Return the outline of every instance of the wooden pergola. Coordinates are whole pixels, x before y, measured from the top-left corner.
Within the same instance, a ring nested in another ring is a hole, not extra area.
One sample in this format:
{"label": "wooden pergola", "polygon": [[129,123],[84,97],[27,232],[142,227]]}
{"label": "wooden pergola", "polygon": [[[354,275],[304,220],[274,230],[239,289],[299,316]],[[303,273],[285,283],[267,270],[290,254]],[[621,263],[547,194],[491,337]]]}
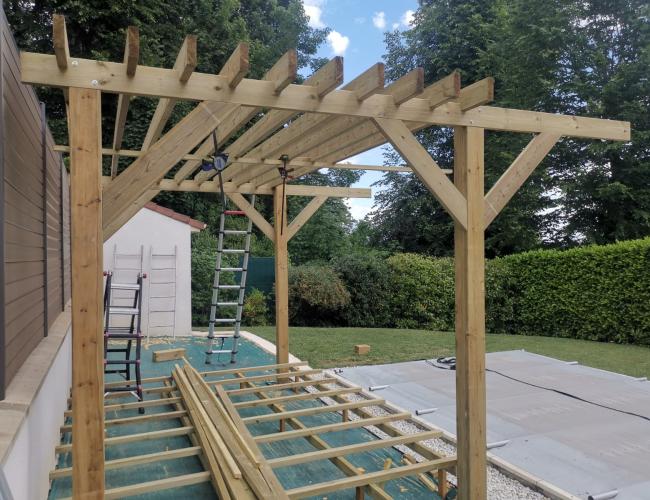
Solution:
{"label": "wooden pergola", "polygon": [[[280,155],[288,155],[293,178],[324,168],[413,171],[455,220],[456,309],[457,469],[459,499],[486,499],[485,299],[484,290],[484,231],[562,136],[630,141],[630,123],[485,106],[493,99],[493,81],[490,77],[462,88],[458,71],[426,87],[420,67],[385,87],[383,64],[376,64],[339,89],[343,79],[342,58],[336,57],[301,84],[296,84],[296,51],[289,51],[259,80],[244,78],[249,68],[248,45],[241,43],[217,74],[194,72],[197,62],[196,37],[186,37],[172,69],[140,66],[138,28],[128,28],[123,62],[111,62],[74,58],[69,53],[64,17],[54,16],[54,54],[21,53],[22,82],[63,88],[68,106],[69,145],[58,148],[71,156],[73,385],[73,486],[75,498],[104,498],[104,435],[102,309],[102,243],[161,191],[217,192],[221,188],[210,172],[200,171],[201,159],[213,153],[212,131],[229,155],[229,163],[223,173],[225,193],[274,244],[276,259],[276,306],[277,364],[288,363],[288,313],[287,242],[329,197],[370,197],[370,190],[288,184],[284,193],[278,168]],[[532,134],[532,140],[486,194],[484,188],[484,133],[485,129]],[[121,150],[130,98],[138,96],[160,99],[140,151]],[[453,127],[455,153],[452,181],[414,136],[414,132],[432,126]],[[388,141],[402,156],[407,166],[389,167],[337,163]],[[101,92],[119,94],[113,144],[107,149],[101,144]],[[274,200],[274,225],[267,221],[243,196],[248,194],[271,195]],[[312,200],[292,222],[287,224],[285,196],[313,196]],[[197,106],[170,130],[162,133],[178,100],[196,101]],[[112,175],[102,178],[102,154],[112,157]],[[120,156],[135,158],[122,173],[116,172]],[[246,131],[232,140],[243,127]]]}

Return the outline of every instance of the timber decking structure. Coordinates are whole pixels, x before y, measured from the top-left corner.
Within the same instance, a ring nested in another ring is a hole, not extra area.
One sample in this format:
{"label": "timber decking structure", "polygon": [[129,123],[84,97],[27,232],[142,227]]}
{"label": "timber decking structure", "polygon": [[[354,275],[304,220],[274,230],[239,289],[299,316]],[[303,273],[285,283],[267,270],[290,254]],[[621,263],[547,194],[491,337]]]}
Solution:
{"label": "timber decking structure", "polygon": [[[197,62],[196,37],[187,36],[171,69],[139,65],[138,28],[128,28],[123,62],[78,59],[69,53],[64,17],[54,16],[54,54],[21,53],[22,82],[62,88],[68,104],[69,145],[58,148],[71,156],[73,419],[73,459],[73,491],[76,498],[104,498],[104,420],[102,350],[102,243],[160,191],[216,192],[221,188],[209,172],[198,171],[203,158],[213,153],[212,131],[230,159],[223,173],[225,193],[275,245],[276,363],[288,363],[288,266],[287,243],[328,197],[369,197],[371,190],[288,184],[284,190],[280,158],[285,156],[294,179],[321,168],[340,168],[411,171],[417,175],[455,221],[457,401],[457,461],[458,495],[462,500],[486,499],[485,317],[484,274],[484,231],[554,146],[563,136],[622,141],[630,141],[630,123],[486,106],[493,99],[494,83],[490,77],[462,88],[458,71],[425,87],[420,67],[385,87],[383,65],[377,64],[339,89],[344,77],[342,58],[334,58],[301,84],[296,84],[296,51],[288,51],[260,80],[244,78],[249,68],[248,45],[239,44],[217,75],[194,72]],[[484,190],[484,138],[486,129],[531,134],[530,142],[486,194]],[[139,96],[160,99],[140,151],[127,151],[120,149],[130,100]],[[418,141],[413,133],[430,126],[454,128],[454,157],[453,182]],[[400,153],[407,165],[390,167],[337,164],[342,160],[388,142]],[[101,142],[101,93],[119,94],[113,144],[105,149]],[[270,223],[243,198],[244,194],[273,195],[274,225]],[[164,135],[163,131],[175,103],[182,99],[200,103]],[[313,196],[312,200],[289,225],[286,216],[286,196]],[[102,179],[102,154],[112,157],[112,174]],[[123,172],[117,170],[119,157],[136,158]]]}
{"label": "timber decking structure", "polygon": [[[391,499],[382,485],[388,481],[414,475],[429,489],[444,498],[448,490],[447,470],[454,471],[455,457],[442,456],[421,443],[441,436],[442,432],[412,420],[409,413],[397,411],[383,400],[370,397],[360,388],[308,367],[302,362],[199,372],[185,360],[184,366],[175,365],[172,375],[144,379],[144,394],[156,396],[145,403],[146,407],[169,407],[170,411],[134,416],[120,417],[118,412],[135,409],[138,402],[113,404],[108,399],[104,411],[118,416],[105,421],[106,428],[175,420],[180,424],[176,427],[104,438],[105,447],[180,436],[188,436],[190,445],[154,453],[139,454],[105,462],[107,471],[195,456],[199,458],[204,470],[105,490],[105,498],[119,498],[211,481],[220,499],[300,499],[355,488],[357,499],[364,498],[366,487],[372,498]],[[273,471],[285,467],[294,467],[321,460],[328,460],[348,477],[334,480],[324,480],[285,490]],[[367,472],[352,464],[345,456],[394,447],[405,446],[404,465],[393,466],[391,459],[386,459],[383,470]],[[391,437],[334,447],[329,445],[321,435],[371,427]],[[266,459],[258,445],[279,442],[304,438],[316,451]],[[327,414],[340,414],[341,422],[307,427],[299,418]],[[405,435],[394,423],[407,420],[421,431]],[[50,472],[50,480],[71,476],[73,468],[63,467]],[[265,423],[277,426],[277,430],[269,432],[269,425],[253,434],[248,430]],[[61,444],[56,451],[60,454],[71,453],[72,444]],[[264,410],[243,418],[239,413],[246,409]],[[286,410],[285,406],[298,401],[305,404],[299,409]],[[66,424],[60,430],[72,439],[72,425]],[[383,415],[374,416],[369,409],[381,408]],[[332,404],[323,403],[324,397],[330,399]]]}

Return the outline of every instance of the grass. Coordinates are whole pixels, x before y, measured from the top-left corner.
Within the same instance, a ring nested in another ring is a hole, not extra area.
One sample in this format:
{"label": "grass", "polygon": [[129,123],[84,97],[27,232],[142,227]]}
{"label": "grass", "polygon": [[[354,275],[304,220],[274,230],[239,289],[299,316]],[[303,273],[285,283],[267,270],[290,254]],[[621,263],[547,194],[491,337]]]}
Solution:
{"label": "grass", "polygon": [[[312,366],[321,368],[367,364],[378,364],[423,359],[454,354],[454,333],[413,330],[358,328],[323,328],[291,327],[290,332],[290,352],[302,360],[309,361]],[[577,361],[584,365],[637,377],[650,376],[650,348],[552,337],[488,334],[486,344],[487,352],[521,349],[567,361]],[[275,329],[271,326],[244,328],[272,342],[275,340]],[[354,355],[354,344],[369,344],[372,350],[367,356]]]}

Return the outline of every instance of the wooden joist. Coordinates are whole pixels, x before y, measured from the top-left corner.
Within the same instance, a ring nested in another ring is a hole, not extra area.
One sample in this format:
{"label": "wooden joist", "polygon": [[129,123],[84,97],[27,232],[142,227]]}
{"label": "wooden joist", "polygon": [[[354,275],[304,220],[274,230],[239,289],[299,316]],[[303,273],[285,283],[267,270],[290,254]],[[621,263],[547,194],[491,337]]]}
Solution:
{"label": "wooden joist", "polygon": [[454,464],[456,458],[443,458],[435,460],[429,460],[415,464],[398,467],[380,471],[367,473],[342,479],[319,483],[288,490],[289,499],[297,499],[315,496],[321,496],[327,493],[339,490],[368,485],[392,480],[424,472],[446,468]]}
{"label": "wooden joist", "polygon": [[[117,411],[138,408],[142,408],[160,406],[168,405],[176,403],[180,401],[180,397],[170,397],[168,398],[163,398],[150,400],[146,400],[141,402],[137,401],[128,403],[122,403],[107,405],[103,405],[104,412]],[[73,413],[70,409],[64,412],[64,417],[72,417]]]}
{"label": "wooden joist", "polygon": [[[275,392],[290,389],[295,389],[313,385],[313,381],[297,381],[299,382],[277,383],[269,385],[257,386],[253,386],[245,388],[235,389],[226,391],[230,397],[248,394],[256,394],[266,392]],[[325,378],[319,379],[319,383],[324,384],[336,383],[339,380],[335,378]]]}
{"label": "wooden joist", "polygon": [[361,388],[350,387],[352,388],[338,388],[325,391],[318,391],[286,396],[280,396],[267,399],[261,399],[234,403],[234,407],[238,409],[262,406],[269,406],[273,404],[283,404],[295,401],[310,400],[337,395],[348,394],[359,392]]}
{"label": "wooden joist", "polygon": [[[186,436],[193,432],[193,426],[184,426],[182,427],[178,427],[155,431],[105,438],[104,441],[105,446],[109,446],[134,442],[169,438],[169,437]],[[72,444],[63,444],[55,447],[55,453],[67,453],[72,451]],[[79,439],[73,438],[73,442],[83,442],[83,438]]]}
{"label": "wooden joist", "polygon": [[[183,410],[178,410],[176,411],[158,413],[154,413],[146,415],[140,415],[132,417],[117,418],[111,419],[105,419],[105,427],[109,427],[119,425],[126,425],[146,423],[154,421],[176,419],[185,416],[186,412]],[[72,425],[68,424],[60,427],[60,432],[65,433],[72,431]]]}
{"label": "wooden joist", "polygon": [[[384,399],[367,399],[367,400],[344,403],[332,405],[326,405],[303,409],[287,411],[280,413],[275,413],[248,417],[241,419],[247,424],[254,424],[290,418],[294,418],[304,416],[309,416],[324,413],[330,413],[370,406],[377,406],[385,403]],[[281,374],[286,377],[289,374]]]}
{"label": "wooden joist", "polygon": [[402,445],[418,441],[423,441],[438,437],[443,433],[440,431],[428,431],[424,432],[385,439],[380,439],[333,448],[326,450],[321,450],[299,454],[294,454],[269,460],[271,467],[276,468],[302,464],[308,462],[326,459],[336,456],[343,456]]}
{"label": "wooden joist", "polygon": [[[105,462],[105,469],[110,470],[131,467],[139,465],[176,459],[199,455],[202,451],[200,446],[191,446],[182,448],[142,455],[137,455],[125,458],[110,460]],[[72,475],[72,467],[68,467],[52,470],[49,475],[50,480],[58,479]]]}
{"label": "wooden joist", "polygon": [[367,418],[361,418],[333,424],[328,424],[290,431],[259,435],[254,437],[255,441],[259,443],[265,443],[285,440],[314,435],[318,435],[333,432],[339,432],[345,430],[363,427],[373,426],[377,424],[392,422],[409,418],[412,414],[405,412],[401,412],[382,416]]}
{"label": "wooden joist", "polygon": [[[287,378],[287,373],[270,373],[268,374],[258,375],[242,378],[244,379],[236,378],[231,378],[215,380],[208,380],[207,385],[227,385],[240,384],[243,382],[255,382],[273,380],[280,378]],[[322,373],[322,371],[317,369],[311,369],[307,370],[301,370],[298,372],[291,372],[291,375],[296,375],[296,373],[303,375],[316,375]]]}

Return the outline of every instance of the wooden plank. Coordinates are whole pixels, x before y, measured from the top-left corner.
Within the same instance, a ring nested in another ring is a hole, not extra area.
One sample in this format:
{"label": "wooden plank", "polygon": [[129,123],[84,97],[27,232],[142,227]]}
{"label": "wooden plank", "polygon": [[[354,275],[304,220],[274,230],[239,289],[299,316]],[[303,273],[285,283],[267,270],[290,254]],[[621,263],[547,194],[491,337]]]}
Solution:
{"label": "wooden plank", "polygon": [[459,97],[458,102],[459,106],[462,111],[467,111],[492,101],[494,100],[494,80],[492,77],[488,77],[464,88],[461,96]]}
{"label": "wooden plank", "polygon": [[[139,59],[139,29],[135,26],[128,26],[127,33],[124,56],[124,63],[126,67],[127,75],[132,77],[135,73]],[[121,147],[130,101],[130,96],[126,94],[119,94],[118,99],[113,141],[113,150],[119,150]],[[111,177],[114,178],[117,174],[117,169],[119,161],[119,155],[113,154],[111,160]]]}
{"label": "wooden plank", "polygon": [[326,459],[337,456],[343,456],[397,446],[419,441],[423,441],[439,437],[443,431],[427,431],[414,434],[410,434],[393,438],[381,439],[332,448],[327,450],[319,450],[311,452],[290,455],[269,460],[270,467],[277,468],[302,464],[314,461]]}
{"label": "wooden plank", "polygon": [[452,217],[464,228],[467,223],[467,209],[464,198],[457,188],[451,182],[425,149],[421,145],[403,122],[394,120],[376,119],[375,122],[380,130],[402,156],[412,167],[418,176]]}
{"label": "wooden plank", "polygon": [[461,127],[454,130],[454,183],[467,201],[467,223],[465,227],[456,222],[454,235],[455,245],[456,315],[456,382],[457,450],[458,458],[457,471],[459,498],[487,499],[486,446],[485,328],[484,255],[484,144],[484,129]]}
{"label": "wooden plank", "polygon": [[297,73],[297,53],[295,49],[291,49],[286,52],[283,55],[273,67],[269,71],[265,77],[271,84],[273,90],[273,94],[277,95],[281,94],[288,85],[293,81],[294,81]]}
{"label": "wooden plank", "polygon": [[104,498],[104,426],[103,383],[103,284],[102,271],[103,267],[102,250],[103,242],[101,230],[102,217],[101,164],[101,109],[100,92],[96,90],[83,90],[72,88],[70,92],[70,140],[72,149],[70,178],[71,184],[72,318],[72,396],[73,434],[81,437],[73,443],[73,496],[81,498]]}
{"label": "wooden plank", "polygon": [[390,95],[393,99],[395,104],[399,105],[403,103],[422,92],[424,88],[424,72],[423,68],[415,68],[388,86],[387,88],[380,92],[380,94]]}
{"label": "wooden plank", "polygon": [[53,41],[56,63],[59,70],[65,70],[68,68],[70,57],[67,33],[65,19],[63,15],[55,14],[53,16]]}
{"label": "wooden plank", "polygon": [[458,71],[454,71],[449,75],[439,80],[429,88],[428,96],[430,108],[432,109],[460,96],[460,89],[461,85],[460,78],[460,74]]}
{"label": "wooden plank", "polygon": [[[325,413],[339,412],[344,410],[370,406],[378,406],[386,402],[382,399],[367,399],[369,400],[351,402],[332,405],[326,405],[298,410],[293,410],[284,412],[247,417],[242,419],[246,424],[255,424],[277,420],[307,416]],[[283,373],[285,377],[291,374]]]}
{"label": "wooden plank", "polygon": [[[246,394],[256,394],[264,392],[278,392],[289,389],[294,389],[310,386],[314,382],[308,381],[298,381],[300,382],[281,383],[277,383],[269,385],[252,386],[252,387],[236,389],[226,391],[230,397]],[[335,383],[339,380],[335,378],[324,378],[319,380],[323,383]]]}
{"label": "wooden plank", "polygon": [[[356,475],[360,474],[360,470],[343,457],[334,457],[330,459],[333,464],[347,475]],[[317,449],[328,449],[329,445],[320,437],[311,434],[304,437],[308,442]],[[376,487],[371,485],[369,489],[373,497],[382,500],[391,500],[391,497],[382,490]],[[285,421],[296,430],[306,430],[306,425],[296,418],[290,418]],[[278,405],[272,405],[273,412],[283,412],[283,407]],[[269,397],[263,393],[256,393],[261,399]],[[251,384],[244,383],[243,385],[250,389]],[[239,373],[238,378],[243,376]]]}
{"label": "wooden plank", "polygon": [[[107,405],[102,405],[105,412],[125,410],[130,409],[144,407],[151,407],[169,405],[180,401],[180,397],[172,397],[168,398],[163,398],[150,400],[146,400],[141,402],[137,401],[128,403],[122,403]],[[72,410],[68,410],[63,413],[65,417],[74,417],[74,414]],[[73,397],[73,405],[74,403],[74,395]]]}
{"label": "wooden plank", "polygon": [[245,212],[247,217],[273,242],[275,237],[273,228],[269,222],[256,210],[254,206],[249,203],[240,193],[228,193],[227,195],[235,204],[239,209]]}
{"label": "wooden plank", "polygon": [[359,392],[362,388],[356,388],[339,388],[323,391],[309,392],[295,395],[281,396],[265,399],[261,399],[234,403],[234,407],[238,409],[261,406],[267,406],[275,404],[283,404],[295,401],[310,400],[339,395]]}
{"label": "wooden plank", "polygon": [[289,359],[289,314],[288,291],[288,245],[289,235],[287,225],[287,209],[286,190],[281,186],[277,186],[274,191],[273,199],[275,235],[274,239],[275,265],[275,284],[274,291],[275,297],[276,343],[276,363],[287,363]]}
{"label": "wooden plank", "polygon": [[[322,196],[344,198],[371,198],[373,192],[368,188],[356,188],[302,185],[296,184],[286,184],[286,196]],[[205,182],[199,185],[196,181],[184,181],[179,184],[170,179],[163,179],[155,186],[162,191],[208,192],[220,192],[220,187],[218,181],[213,181]],[[223,186],[225,193],[256,194],[272,195],[275,188],[265,186],[257,187],[251,184],[245,184],[237,186],[230,182],[226,182]]]}
{"label": "wooden plank", "polygon": [[176,348],[172,349],[153,351],[153,362],[160,362],[174,360],[183,358],[185,356],[186,352],[185,348]]}
{"label": "wooden plank", "polygon": [[[111,470],[135,466],[155,462],[159,462],[200,455],[202,451],[200,446],[189,447],[142,455],[138,455],[134,456],[106,461],[105,466],[105,470]],[[56,469],[50,472],[49,477],[50,480],[58,479],[72,475],[72,467]]]}
{"label": "wooden plank", "polygon": [[[186,436],[193,432],[194,427],[190,426],[185,426],[161,430],[126,435],[107,438],[104,439],[105,446],[110,446],[135,442],[169,438],[169,437]],[[75,442],[84,442],[84,438],[80,436],[73,431],[72,436],[78,436],[73,438],[72,444],[63,444],[55,447],[55,453],[66,453],[71,452]],[[74,460],[74,452],[73,457]]]}
{"label": "wooden plank", "polygon": [[[185,416],[186,412],[182,410],[168,412],[148,414],[149,415],[140,415],[132,417],[105,419],[105,428],[118,425],[128,425],[144,423],[152,421],[167,420],[180,418]],[[60,433],[72,432],[72,425],[67,424],[60,427]]]}
{"label": "wooden plank", "polygon": [[[178,100],[177,99],[161,98],[158,103],[149,126],[141,149],[144,151],[148,150],[159,138]],[[174,70],[177,74],[178,80],[182,83],[186,83],[197,65],[197,38],[194,34],[186,36],[177,56],[174,66]]]}
{"label": "wooden plank", "polygon": [[249,70],[249,47],[248,43],[240,42],[224,65],[219,74],[225,78],[230,88],[235,88],[248,72]]}
{"label": "wooden plank", "polygon": [[[243,79],[235,89],[230,89],[222,76],[194,72],[190,80],[184,84],[179,82],[175,71],[161,68],[139,66],[135,76],[129,82],[120,62],[116,63],[75,58],[78,64],[74,72],[58,70],[55,55],[21,52],[22,83],[60,87],[78,87],[114,93],[126,92],[136,95],[205,101],[209,100],[227,102],[244,106],[374,118],[378,117],[420,122],[445,126],[470,126],[498,130],[536,133],[547,131],[569,136],[630,141],[630,123],[626,122],[483,106],[464,112],[457,103],[448,103],[430,110],[428,102],[415,98],[396,107],[392,96],[374,95],[359,103],[355,91],[336,90],[319,100],[314,89],[298,85],[289,85],[277,96],[278,82]],[[99,83],[93,86],[93,80]]]}
{"label": "wooden plank", "polygon": [[542,133],[534,137],[492,187],[485,197],[484,218],[484,229],[486,229],[520,188],[561,137],[560,135],[549,133]]}
{"label": "wooden plank", "polygon": [[210,481],[210,474],[206,471],[184,475],[177,476],[126,486],[110,489],[106,491],[106,500],[114,500],[121,499],[125,497],[138,495],[175,488],[179,488]]}
{"label": "wooden plank", "polygon": [[454,464],[454,458],[442,458],[435,460],[430,460],[411,465],[404,466],[363,474],[342,479],[314,484],[288,490],[289,499],[297,499],[315,496],[319,496],[330,492],[392,480],[420,473],[448,467]]}
{"label": "wooden plank", "polygon": [[287,239],[290,240],[308,221],[315,213],[327,200],[327,196],[315,196],[290,223],[287,229],[288,233]]}
{"label": "wooden plank", "polygon": [[333,432],[338,432],[349,429],[372,426],[376,424],[391,422],[410,418],[411,414],[407,412],[401,412],[377,417],[365,418],[361,418],[340,423],[328,424],[289,431],[254,436],[255,441],[259,443],[266,443],[292,439],[314,435],[318,435]]}

